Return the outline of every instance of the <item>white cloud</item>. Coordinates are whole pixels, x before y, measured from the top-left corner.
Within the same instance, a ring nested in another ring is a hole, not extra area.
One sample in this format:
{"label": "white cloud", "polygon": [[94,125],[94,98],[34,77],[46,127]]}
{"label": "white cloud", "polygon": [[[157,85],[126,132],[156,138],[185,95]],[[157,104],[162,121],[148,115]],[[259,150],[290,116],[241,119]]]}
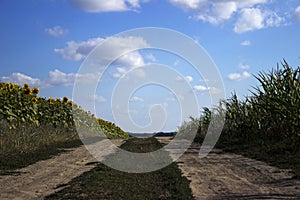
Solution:
{"label": "white cloud", "polygon": [[[212,86],[210,87],[202,85],[195,85],[193,88],[195,91],[204,93],[205,92],[209,92],[211,94],[220,94],[222,91],[219,89],[213,86]],[[217,80],[202,79],[198,81],[205,84],[211,83],[213,85],[216,81]]]}
{"label": "white cloud", "polygon": [[250,77],[251,75],[249,72],[245,71],[241,73],[231,73],[228,75],[228,79],[234,81],[239,81]]}
{"label": "white cloud", "polygon": [[95,73],[80,74],[74,73],[65,73],[60,71],[56,69],[57,70],[50,71],[47,78],[42,82],[42,85],[47,87],[60,86],[70,86],[74,84],[75,80],[79,83],[79,82],[82,84],[87,84],[98,80],[99,76],[99,74]]}
{"label": "white cloud", "polygon": [[295,10],[295,16],[297,20],[300,20],[300,6],[298,6]]}
{"label": "white cloud", "polygon": [[192,88],[196,91],[199,92],[208,92],[212,94],[216,94],[220,93],[220,89],[218,89],[214,87],[208,87],[201,85],[196,85]]}
{"label": "white cloud", "polygon": [[144,99],[140,97],[135,96],[131,98],[130,101],[135,102],[144,102]]}
{"label": "white cloud", "polygon": [[189,83],[193,81],[193,77],[189,76],[181,77],[182,76],[177,76],[176,79],[176,81],[185,81]]}
{"label": "white cloud", "polygon": [[175,62],[174,60],[173,66],[178,66],[180,63],[179,59],[178,61],[177,59]]}
{"label": "white cloud", "polygon": [[116,72],[112,74],[112,77],[115,78],[123,78],[127,80],[131,79],[130,78],[130,75],[134,75],[135,77],[144,78],[146,76],[146,72],[140,67],[132,67],[128,68],[122,67],[117,67],[116,70]]}
{"label": "white cloud", "polygon": [[23,73],[12,73],[10,76],[6,77],[0,77],[0,81],[3,82],[11,82],[22,85],[22,84],[27,83],[31,86],[36,86],[44,88],[47,88],[57,86],[70,86],[74,84],[75,80],[79,81],[83,84],[85,84],[89,83],[98,79],[98,74],[86,74],[66,73],[62,72],[56,69],[54,70],[49,72],[47,77],[43,80],[42,80],[38,78],[34,78],[27,75],[21,74]]}
{"label": "white cloud", "polygon": [[139,67],[144,65],[145,64],[144,59],[140,53],[138,52],[132,52],[127,54],[126,54],[122,56],[118,59],[116,60],[114,64],[116,65],[120,65],[122,66],[124,65],[134,67]]}
{"label": "white cloud", "polygon": [[143,68],[139,68],[137,69],[136,69],[133,71],[134,75],[140,78],[145,78],[146,77],[146,73],[145,70],[141,69]]}
{"label": "white cloud", "polygon": [[125,75],[128,71],[129,70],[127,70],[123,67],[117,67],[116,70],[117,72],[111,75],[115,78],[119,78]]}
{"label": "white cloud", "polygon": [[199,82],[202,82],[207,83],[211,81],[207,79],[206,79],[200,79]]}
{"label": "white cloud", "polygon": [[198,14],[197,18],[203,21],[206,21],[212,24],[218,24],[226,20],[229,20],[232,16],[237,10],[238,8],[236,3],[234,2],[220,2],[216,3],[213,3],[208,11],[203,13],[202,12]]}
{"label": "white cloud", "polygon": [[177,97],[177,98],[182,101],[185,99],[184,95],[179,94],[175,96]]}
{"label": "white cloud", "polygon": [[67,47],[60,49],[54,49],[54,52],[60,54],[65,59],[76,61],[80,61],[87,57],[87,56],[94,48],[100,44],[104,47],[100,49],[102,50],[96,49],[96,55],[100,55],[97,59],[97,64],[109,63],[118,56],[119,58],[114,63],[114,65],[130,66],[135,67],[144,65],[144,60],[141,54],[137,51],[132,51],[132,50],[145,48],[149,46],[143,38],[139,37],[109,37],[105,39],[99,37],[97,38],[92,38],[86,41],[77,42],[73,41],[67,42]]}
{"label": "white cloud", "polygon": [[94,94],[96,95],[89,96],[89,100],[96,101],[94,102],[102,103],[107,101],[106,98],[102,97],[104,96],[98,95]]}
{"label": "white cloud", "polygon": [[163,108],[166,108],[170,105],[166,102],[164,102],[162,105]]}
{"label": "white cloud", "polygon": [[275,12],[267,11],[263,11],[259,8],[246,8],[241,10],[240,15],[236,23],[235,22],[234,31],[237,33],[242,33],[246,32],[265,28],[270,27],[275,27],[279,26],[284,22],[284,18],[279,17]]}
{"label": "white cloud", "polygon": [[135,10],[139,8],[140,6],[140,1],[138,0],[72,0],[72,2],[80,8],[87,12],[117,12],[124,11]]}
{"label": "white cloud", "polygon": [[268,11],[270,12],[266,12],[265,15],[266,16],[265,21],[265,27],[278,27],[286,20],[282,17],[278,16],[278,14],[274,12]]}
{"label": "white cloud", "polygon": [[68,32],[68,30],[63,28],[60,26],[55,26],[51,28],[46,28],[45,31],[46,33],[52,36],[57,37],[64,35]]}
{"label": "white cloud", "polygon": [[256,8],[246,8],[241,11],[240,17],[236,23],[234,27],[234,31],[237,33],[241,33],[257,29],[262,29],[264,26],[264,18],[263,14],[260,9]]}
{"label": "white cloud", "polygon": [[207,91],[210,89],[208,87],[200,85],[196,85],[192,88],[194,88],[194,90],[204,92],[202,91]]}
{"label": "white cloud", "polygon": [[170,0],[171,3],[177,6],[179,6],[185,9],[198,9],[203,1],[201,0]]}
{"label": "white cloud", "polygon": [[241,64],[240,63],[239,68],[244,70],[249,69],[250,69],[250,66],[246,64]]}
{"label": "white cloud", "polygon": [[213,1],[209,0],[169,0],[173,5],[178,6],[184,9],[185,10],[191,10],[195,12],[196,14],[196,18],[200,20],[214,24],[218,24],[224,21],[231,19],[233,15],[239,11],[239,10],[247,7],[249,8],[260,4],[264,4],[267,3],[267,0],[230,0],[232,1],[216,0]]}
{"label": "white cloud", "polygon": [[186,75],[185,80],[190,83],[191,82],[193,81],[193,77],[189,76],[187,76]]}
{"label": "white cloud", "polygon": [[153,62],[157,62],[158,60],[152,55],[154,54],[148,54],[144,57]]}
{"label": "white cloud", "polygon": [[93,38],[86,41],[80,42],[71,41],[67,42],[67,46],[65,48],[61,49],[54,49],[54,52],[60,54],[65,59],[76,61],[79,61],[85,58],[91,51],[94,48],[98,45],[102,43],[105,40],[102,38]]}
{"label": "white cloud", "polygon": [[176,98],[172,97],[168,97],[167,96],[166,101],[168,101],[172,102],[177,101]]}
{"label": "white cloud", "polygon": [[249,40],[245,40],[241,42],[240,45],[243,46],[247,46],[251,45],[251,42]]}
{"label": "white cloud", "polygon": [[27,75],[20,73],[13,73],[9,76],[5,77],[0,77],[0,81],[3,82],[10,82],[15,83],[21,85],[23,85],[25,83],[29,84],[31,86],[40,86],[41,82],[41,80],[37,78],[33,78]]}
{"label": "white cloud", "polygon": [[61,85],[65,86],[69,86],[73,84],[76,78],[76,74],[73,73],[67,74],[56,69],[57,70],[51,71],[49,72],[48,77],[44,82],[52,86]]}
{"label": "white cloud", "polygon": [[169,0],[170,3],[183,9],[186,11],[190,11],[194,13],[194,18],[206,22],[216,25],[220,24],[226,21],[233,19],[235,22],[234,31],[237,33],[241,33],[253,30],[260,29],[268,27],[280,26],[284,20],[284,18],[278,16],[277,13],[265,10],[264,5],[271,2],[267,0],[232,0],[228,1],[220,0]]}

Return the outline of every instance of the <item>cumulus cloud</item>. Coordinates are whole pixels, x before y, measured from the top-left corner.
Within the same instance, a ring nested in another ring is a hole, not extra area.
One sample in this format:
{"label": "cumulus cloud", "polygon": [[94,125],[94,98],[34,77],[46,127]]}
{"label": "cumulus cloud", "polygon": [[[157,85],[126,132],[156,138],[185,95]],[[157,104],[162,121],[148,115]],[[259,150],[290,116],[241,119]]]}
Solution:
{"label": "cumulus cloud", "polygon": [[193,77],[189,76],[181,77],[182,76],[177,76],[176,79],[176,81],[185,81],[189,83],[193,81]]}
{"label": "cumulus cloud", "polygon": [[197,92],[202,92],[200,93],[208,92],[212,94],[218,94],[222,91],[221,90],[215,87],[208,87],[201,85],[196,85],[192,88]]}
{"label": "cumulus cloud", "polygon": [[155,56],[152,55],[154,54],[148,54],[144,57],[146,58],[152,62],[157,62],[158,61]]}
{"label": "cumulus cloud", "polygon": [[262,29],[264,26],[264,18],[263,14],[260,9],[256,8],[246,8],[241,11],[240,17],[236,23],[234,27],[234,31],[237,33],[241,33],[257,29]]}
{"label": "cumulus cloud", "polygon": [[193,81],[193,77],[189,76],[187,76],[186,75],[185,80],[190,83],[191,82]]}
{"label": "cumulus cloud", "polygon": [[249,72],[245,71],[241,73],[231,73],[228,75],[228,79],[234,81],[238,81],[246,79],[252,76],[251,75]]}
{"label": "cumulus cloud", "polygon": [[100,49],[102,50],[96,49],[96,54],[100,56],[97,59],[98,64],[110,63],[114,58],[119,57],[114,63],[114,65],[133,66],[140,66],[144,64],[144,59],[141,54],[137,51],[130,52],[133,50],[145,48],[149,46],[143,38],[139,37],[109,37],[105,39],[100,37],[96,38],[91,38],[86,41],[82,41],[78,42],[72,41],[67,42],[66,47],[61,49],[54,49],[54,52],[61,55],[65,59],[76,61],[80,61],[87,57],[87,56],[94,48],[100,44],[104,47]]}
{"label": "cumulus cloud", "polygon": [[204,91],[208,91],[210,89],[208,87],[201,85],[195,85],[193,88],[194,90],[202,92]]}
{"label": "cumulus cloud", "polygon": [[57,70],[50,71],[47,78],[43,81],[43,85],[46,86],[50,87],[57,86],[69,86],[73,85],[76,79],[77,79],[78,82],[85,84],[85,83],[89,83],[98,79],[99,78],[98,74],[94,74],[90,73],[86,74],[68,73],[60,72],[62,71],[55,69]]}
{"label": "cumulus cloud", "polygon": [[73,84],[76,78],[76,74],[73,73],[67,74],[56,69],[57,70],[51,71],[49,72],[48,77],[44,82],[48,85],[55,86],[61,85],[65,86],[69,86]]}
{"label": "cumulus cloud", "polygon": [[174,102],[178,100],[177,99],[173,97],[168,97],[167,96],[166,101]]}
{"label": "cumulus cloud", "polygon": [[135,96],[131,98],[130,101],[135,102],[144,102],[144,99],[140,97]]}
{"label": "cumulus cloud", "polygon": [[300,20],[300,6],[298,6],[295,10],[295,16],[297,20]]}
{"label": "cumulus cloud", "polygon": [[52,36],[57,37],[64,35],[68,32],[68,30],[63,28],[60,26],[55,26],[51,28],[46,28],[45,31],[46,33]]}
{"label": "cumulus cloud", "polygon": [[251,42],[249,40],[245,40],[241,42],[240,45],[243,46],[247,46],[251,45]]}
{"label": "cumulus cloud", "polygon": [[94,101],[100,103],[106,102],[108,100],[106,98],[100,95],[95,95],[97,94],[90,96],[89,95],[89,100]]}
{"label": "cumulus cloud", "polygon": [[177,66],[181,63],[180,62],[179,60],[175,60],[173,64],[173,66]]}
{"label": "cumulus cloud", "polygon": [[284,22],[284,18],[278,16],[275,12],[267,11],[263,11],[259,8],[246,8],[241,10],[240,15],[236,23],[235,22],[234,31],[237,33],[242,33],[246,32],[265,28],[270,27],[275,27],[279,26]]}
{"label": "cumulus cloud", "polygon": [[3,82],[10,82],[22,85],[25,83],[29,84],[31,86],[40,86],[41,84],[41,80],[37,78],[33,78],[27,75],[20,73],[13,73],[9,76],[6,76],[0,77],[0,81]]}
{"label": "cumulus cloud", "polygon": [[285,18],[280,17],[274,12],[262,10],[262,6],[270,2],[267,0],[230,0],[232,1],[216,0],[213,1],[209,0],[169,0],[170,3],[187,11],[192,11],[196,19],[216,25],[232,19],[234,19],[235,23],[234,30],[237,33],[241,33],[249,31],[263,28],[268,27],[272,27],[281,25]]}
{"label": "cumulus cloud", "polygon": [[240,63],[239,68],[244,70],[249,69],[250,69],[250,66],[246,64],[241,64]]}
{"label": "cumulus cloud", "polygon": [[72,0],[73,3],[77,6],[83,10],[87,12],[91,12],[95,13],[100,12],[116,12],[134,10],[140,8],[140,2],[144,2],[146,1],[134,0]]}
{"label": "cumulus cloud", "polygon": [[117,67],[115,71],[116,72],[112,74],[113,79],[114,78],[122,78],[126,80],[129,80],[132,76],[141,78],[145,78],[146,74],[145,70],[143,68],[139,67],[131,67],[127,68],[123,67]]}
{"label": "cumulus cloud", "polygon": [[76,61],[79,61],[84,59],[92,50],[94,48],[98,45],[102,43],[104,39],[102,38],[93,38],[86,41],[79,42],[71,41],[67,42],[67,46],[65,48],[59,49],[55,48],[54,51],[55,53],[59,54],[65,59]]}
{"label": "cumulus cloud", "polygon": [[203,21],[206,21],[212,24],[218,24],[222,22],[223,21],[230,19],[235,12],[236,12],[238,8],[236,3],[234,2],[220,2],[218,3],[212,4],[210,9],[205,13],[199,13],[197,17],[199,19]]}
{"label": "cumulus cloud", "polygon": [[233,15],[239,11],[241,9],[248,7],[252,7],[256,5],[263,4],[267,3],[267,0],[242,0],[244,1],[236,0],[227,1],[221,0],[213,0],[215,1],[207,0],[169,0],[173,5],[178,6],[186,10],[191,10],[195,12],[196,14],[196,18],[213,24],[218,24],[226,20],[227,20],[231,19]]}
{"label": "cumulus cloud", "polygon": [[117,67],[116,70],[116,72],[111,75],[115,78],[119,78],[125,75],[128,71],[126,68],[122,67]]}
{"label": "cumulus cloud", "polygon": [[11,82],[22,85],[27,82],[30,86],[36,86],[44,88],[46,88],[58,86],[69,86],[73,85],[76,79],[82,83],[85,84],[89,83],[98,79],[98,74],[86,74],[66,73],[62,72],[56,69],[54,70],[49,72],[47,77],[43,80],[42,80],[38,78],[34,78],[24,74],[20,73],[13,73],[9,76],[6,76],[0,77],[0,81],[3,82]]}

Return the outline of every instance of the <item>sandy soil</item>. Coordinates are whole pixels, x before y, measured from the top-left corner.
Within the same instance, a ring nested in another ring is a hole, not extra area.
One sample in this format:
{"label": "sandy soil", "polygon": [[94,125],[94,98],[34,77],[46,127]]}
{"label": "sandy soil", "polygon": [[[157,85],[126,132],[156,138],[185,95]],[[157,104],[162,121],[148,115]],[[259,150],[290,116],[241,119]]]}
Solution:
{"label": "sandy soil", "polygon": [[[88,152],[84,146],[81,147],[67,150],[68,152],[59,155],[47,160],[40,161],[34,164],[19,170],[20,175],[0,176],[0,200],[11,199],[43,199],[44,197],[61,189],[72,179],[78,176],[84,172],[90,170],[95,167],[97,160]],[[101,149],[101,142],[96,144],[100,153],[98,157],[100,159],[113,152],[113,148],[105,148]],[[124,140],[112,140],[119,147]]]}
{"label": "sandy soil", "polygon": [[[198,154],[200,146],[194,143],[183,156],[178,159],[178,164],[184,175],[191,181],[190,186],[196,199],[300,199],[300,179],[292,179],[292,174],[287,170],[283,170],[267,165],[266,163],[243,157],[239,155],[229,153],[225,153],[218,149],[214,149],[208,156],[202,159],[199,158]],[[168,143],[171,138],[157,138],[163,143]]]}
{"label": "sandy soil", "polygon": [[[275,167],[272,167],[262,162],[240,156],[235,154],[225,153],[215,148],[207,157],[200,159],[198,155],[200,146],[194,143],[181,158],[177,161],[179,166],[185,176],[191,181],[190,186],[196,199],[300,199],[300,180],[293,179],[289,170],[281,170]],[[17,170],[21,173],[20,175],[0,176],[0,199],[43,199],[43,197],[63,188],[71,179],[93,168],[97,160],[91,156],[84,146],[72,149],[65,153],[59,155],[48,160],[40,161],[23,169]],[[113,152],[112,148],[99,149],[99,158],[104,157]],[[163,143],[168,143],[171,138],[157,138]],[[119,146],[123,141],[114,141]],[[96,147],[102,147],[98,143]]]}

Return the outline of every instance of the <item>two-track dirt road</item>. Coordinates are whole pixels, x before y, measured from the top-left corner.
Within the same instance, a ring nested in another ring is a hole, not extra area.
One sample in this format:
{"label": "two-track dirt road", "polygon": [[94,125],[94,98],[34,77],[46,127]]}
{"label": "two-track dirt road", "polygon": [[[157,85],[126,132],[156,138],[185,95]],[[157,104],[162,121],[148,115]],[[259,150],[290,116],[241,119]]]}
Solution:
{"label": "two-track dirt road", "polygon": [[[224,152],[218,149],[214,149],[207,157],[200,159],[199,154],[200,144],[192,144],[190,148],[186,151],[184,155],[177,160],[178,164],[184,175],[191,181],[190,186],[196,199],[300,199],[300,179],[292,179],[292,174],[287,170],[283,170],[270,166],[263,162],[258,161],[238,155]],[[171,138],[157,138],[162,143],[168,143]]]}
{"label": "two-track dirt road", "polygon": [[[24,168],[17,170],[21,174],[14,176],[15,175],[5,176],[0,176],[0,200],[6,200],[15,199],[17,200],[42,199],[46,196],[59,190],[66,184],[74,178],[86,171],[88,171],[95,167],[97,160],[88,152],[84,146],[77,147],[79,148],[70,149],[66,152],[47,160],[43,160]],[[102,141],[96,144],[103,158],[107,155],[113,152],[113,148],[106,148],[107,146],[101,144]],[[114,145],[120,146],[123,142],[123,140],[113,140]]]}
{"label": "two-track dirt road", "polygon": [[[282,170],[268,165],[262,162],[240,156],[235,154],[225,153],[220,150],[213,150],[207,157],[200,159],[198,155],[199,145],[193,144],[187,151],[177,162],[184,175],[191,181],[190,186],[196,199],[300,199],[300,180],[292,179],[292,175],[286,170]],[[43,199],[43,197],[63,188],[71,179],[93,168],[94,164],[86,165],[96,161],[83,146],[81,146],[47,160],[40,161],[34,164],[19,170],[21,174],[14,176],[0,176],[0,199]],[[112,150],[106,148],[99,151],[104,151],[103,157],[113,152]],[[157,138],[161,143],[168,143],[171,138]],[[120,145],[122,141],[119,141],[117,145]]]}

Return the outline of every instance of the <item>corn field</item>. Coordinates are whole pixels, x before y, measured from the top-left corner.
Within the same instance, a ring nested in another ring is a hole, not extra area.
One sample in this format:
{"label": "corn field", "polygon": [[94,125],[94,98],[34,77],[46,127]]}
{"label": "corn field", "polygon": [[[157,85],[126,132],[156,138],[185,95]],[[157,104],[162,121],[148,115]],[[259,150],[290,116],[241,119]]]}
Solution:
{"label": "corn field", "polygon": [[187,129],[191,129],[196,126],[198,130],[195,141],[202,141],[206,133],[209,123],[216,123],[217,116],[225,116],[225,124],[223,128],[219,143],[227,143],[228,145],[236,143],[242,144],[269,145],[273,148],[280,148],[294,152],[300,153],[300,67],[294,69],[284,60],[281,64],[282,66],[267,72],[260,72],[255,78],[259,81],[259,86],[253,88],[252,95],[240,101],[235,93],[230,98],[221,102],[217,107],[211,109],[205,108],[202,115],[199,119],[193,119],[189,122],[185,122],[179,129],[178,132],[181,133]]}

